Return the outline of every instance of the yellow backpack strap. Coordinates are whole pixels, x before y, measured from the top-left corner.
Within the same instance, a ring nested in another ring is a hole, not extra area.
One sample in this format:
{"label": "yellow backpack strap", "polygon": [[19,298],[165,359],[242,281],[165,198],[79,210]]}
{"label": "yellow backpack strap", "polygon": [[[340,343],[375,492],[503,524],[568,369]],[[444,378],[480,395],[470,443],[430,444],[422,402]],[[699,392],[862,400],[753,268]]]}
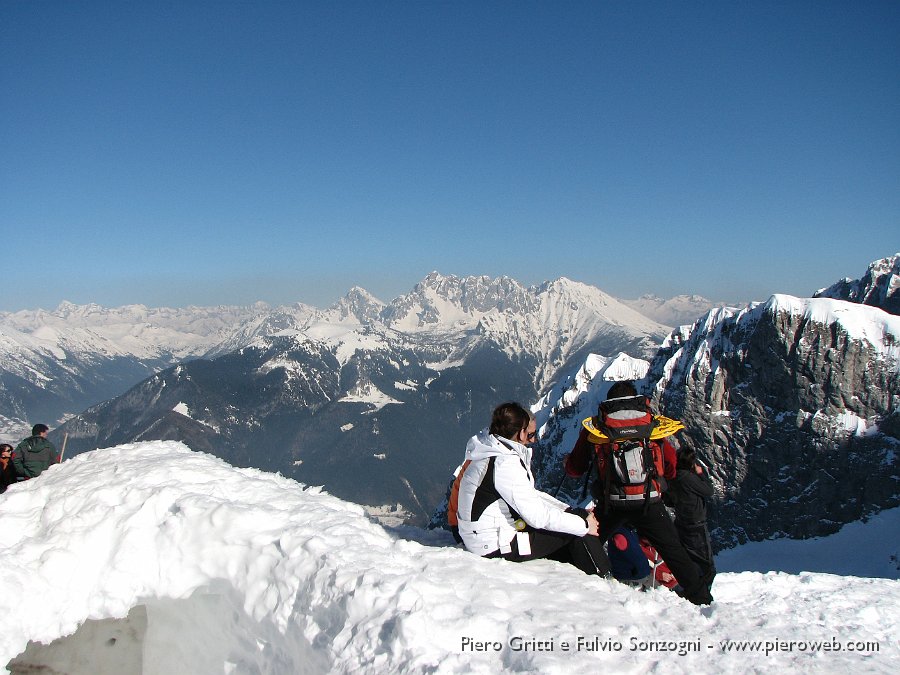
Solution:
{"label": "yellow backpack strap", "polygon": [[672,435],[685,428],[685,425],[680,421],[659,415],[661,416],[656,416],[658,424],[650,438],[653,440],[661,439]]}
{"label": "yellow backpack strap", "polygon": [[[659,415],[655,416],[657,424],[650,437],[651,440],[658,440],[672,435],[685,428],[684,424],[680,421]],[[595,427],[593,417],[589,417],[582,420],[582,425],[588,432],[588,441],[595,444],[601,444],[609,441],[608,437]]]}
{"label": "yellow backpack strap", "polygon": [[600,444],[609,441],[608,437],[595,427],[593,417],[589,417],[582,420],[582,425],[588,432],[588,441],[595,444]]}

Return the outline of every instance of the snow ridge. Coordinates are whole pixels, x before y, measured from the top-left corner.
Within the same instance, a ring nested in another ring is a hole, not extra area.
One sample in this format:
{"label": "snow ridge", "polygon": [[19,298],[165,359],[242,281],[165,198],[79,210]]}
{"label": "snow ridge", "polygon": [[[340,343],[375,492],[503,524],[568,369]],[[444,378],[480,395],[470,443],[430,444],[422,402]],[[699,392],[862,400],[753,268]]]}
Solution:
{"label": "snow ridge", "polygon": [[[26,595],[0,594],[0,612],[15,629],[0,632],[0,665],[22,653],[28,640],[55,644],[50,648],[33,647],[16,665],[36,667],[55,650],[64,663],[78,650],[95,656],[130,648],[142,672],[489,673],[704,672],[751,672],[771,670],[890,673],[898,656],[900,582],[816,574],[720,574],[714,587],[717,603],[701,610],[663,589],[644,593],[548,560],[520,565],[478,558],[452,545],[428,546],[401,538],[366,519],[363,509],[277,475],[233,467],[176,442],[156,441],[93,451],[51,468],[39,478],[14,487],[0,503],[0,542],[9,586],[30,589]],[[119,642],[98,641],[85,625],[108,618],[118,627]],[[818,642],[819,650],[781,645],[790,641]],[[756,649],[736,647],[733,641],[761,641]],[[822,650],[823,641],[841,648]]]}
{"label": "snow ridge", "polygon": [[685,382],[689,378],[704,380],[716,374],[718,367],[715,354],[730,353],[741,353],[747,346],[743,339],[752,332],[764,313],[772,315],[783,313],[799,318],[804,323],[812,322],[839,329],[851,339],[865,342],[895,369],[900,368],[900,319],[877,308],[826,298],[800,298],[776,293],[766,303],[752,303],[743,308],[723,307],[710,311],[690,327],[682,327],[670,333],[661,346],[660,355],[668,354],[661,377],[656,382],[656,391],[663,391],[671,382]]}

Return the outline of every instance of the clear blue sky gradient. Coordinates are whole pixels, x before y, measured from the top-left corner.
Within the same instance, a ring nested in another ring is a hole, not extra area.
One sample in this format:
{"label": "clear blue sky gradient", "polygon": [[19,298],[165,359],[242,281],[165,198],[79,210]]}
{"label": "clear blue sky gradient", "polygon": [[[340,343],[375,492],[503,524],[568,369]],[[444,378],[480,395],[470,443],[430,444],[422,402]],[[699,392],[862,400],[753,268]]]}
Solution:
{"label": "clear blue sky gradient", "polygon": [[859,276],[870,261],[900,251],[900,3],[892,1],[612,2],[92,2],[4,0],[0,5],[0,236],[6,272],[0,285],[0,311],[55,306],[61,301],[162,306],[305,302],[324,307],[358,284],[387,301],[408,290],[427,273],[509,275],[529,284],[564,276],[593,284],[621,298],[696,292],[715,300],[759,300],[779,291],[803,296],[844,276]]}

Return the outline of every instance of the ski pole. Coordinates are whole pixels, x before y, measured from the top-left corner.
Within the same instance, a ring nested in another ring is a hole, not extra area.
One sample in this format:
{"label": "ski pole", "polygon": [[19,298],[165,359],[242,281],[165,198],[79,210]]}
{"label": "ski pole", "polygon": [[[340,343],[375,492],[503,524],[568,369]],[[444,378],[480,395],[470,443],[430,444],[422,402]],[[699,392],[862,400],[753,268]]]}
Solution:
{"label": "ski pole", "polygon": [[605,576],[601,572],[599,567],[596,562],[596,561],[591,553],[587,544],[582,537],[582,544],[584,547],[589,559],[593,566],[598,576]]}
{"label": "ski pole", "polygon": [[61,449],[58,460],[60,464],[63,460],[63,458],[67,442],[68,436],[68,432],[64,433],[64,438],[62,444]]}
{"label": "ski pole", "polygon": [[591,462],[586,472],[581,494],[580,498],[580,502],[583,502],[586,497],[588,492],[588,488],[590,480],[594,467],[594,462]]}
{"label": "ski pole", "polygon": [[555,489],[552,493],[552,495],[555,499],[561,487],[567,476],[565,470],[563,470],[561,478],[558,484]]}

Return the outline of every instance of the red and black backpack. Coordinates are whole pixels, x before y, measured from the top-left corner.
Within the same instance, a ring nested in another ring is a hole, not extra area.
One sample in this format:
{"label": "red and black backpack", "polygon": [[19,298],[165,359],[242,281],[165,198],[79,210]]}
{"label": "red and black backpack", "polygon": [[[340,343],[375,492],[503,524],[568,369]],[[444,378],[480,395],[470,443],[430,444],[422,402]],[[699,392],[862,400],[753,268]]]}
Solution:
{"label": "red and black backpack", "polygon": [[645,508],[648,504],[659,501],[664,488],[662,448],[649,438],[657,424],[647,398],[643,396],[629,396],[620,398],[609,399],[601,403],[593,425],[610,440],[598,446],[598,456],[606,510],[613,504],[620,508]]}

